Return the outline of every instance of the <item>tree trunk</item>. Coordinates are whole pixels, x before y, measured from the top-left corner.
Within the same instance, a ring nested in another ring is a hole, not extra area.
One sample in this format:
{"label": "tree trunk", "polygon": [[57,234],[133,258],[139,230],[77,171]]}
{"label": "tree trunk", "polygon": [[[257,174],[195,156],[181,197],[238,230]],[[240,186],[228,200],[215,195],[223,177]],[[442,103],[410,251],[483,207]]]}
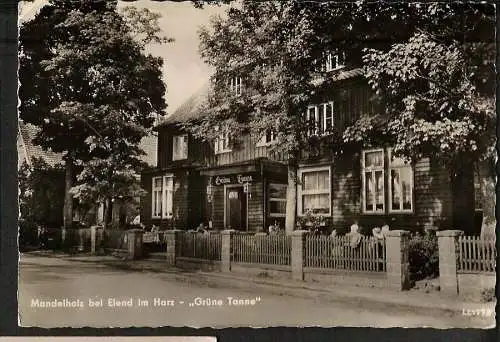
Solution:
{"label": "tree trunk", "polygon": [[70,191],[73,185],[73,162],[71,158],[67,158],[65,165],[65,190],[63,212],[63,223],[65,228],[67,229],[71,227],[73,219],[73,197]]}
{"label": "tree trunk", "polygon": [[286,208],[285,229],[287,234],[295,230],[296,217],[297,197],[296,179],[297,175],[296,173],[297,169],[296,165],[292,162],[289,161],[288,166],[288,182],[286,198]]}
{"label": "tree trunk", "polygon": [[113,205],[112,198],[108,197],[105,201],[104,216],[104,225],[105,229],[108,229],[112,221],[113,213]]}

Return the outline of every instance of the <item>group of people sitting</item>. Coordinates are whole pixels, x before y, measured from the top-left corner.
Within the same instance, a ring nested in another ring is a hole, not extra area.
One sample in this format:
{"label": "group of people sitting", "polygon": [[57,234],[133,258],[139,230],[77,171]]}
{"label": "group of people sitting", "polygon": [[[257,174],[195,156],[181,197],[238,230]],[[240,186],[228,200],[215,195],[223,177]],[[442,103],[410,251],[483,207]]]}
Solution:
{"label": "group of people sitting", "polygon": [[[348,238],[350,247],[354,248],[358,247],[361,241],[363,234],[361,234],[362,228],[359,226],[357,220],[352,226],[351,224],[350,231],[346,235]],[[372,236],[375,242],[380,242],[384,240],[387,233],[390,229],[388,225],[386,224],[381,227],[374,227],[372,230]],[[337,232],[334,228],[330,235],[332,238],[337,236]]]}

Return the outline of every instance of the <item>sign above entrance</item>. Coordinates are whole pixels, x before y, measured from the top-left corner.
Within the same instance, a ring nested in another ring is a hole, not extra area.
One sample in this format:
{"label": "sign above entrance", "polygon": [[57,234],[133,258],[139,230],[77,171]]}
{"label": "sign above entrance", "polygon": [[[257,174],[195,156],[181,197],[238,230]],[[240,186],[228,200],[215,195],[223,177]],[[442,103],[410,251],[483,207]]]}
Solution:
{"label": "sign above entrance", "polygon": [[216,176],[214,181],[216,186],[217,185],[229,184],[231,183],[231,179],[228,177],[220,176]]}
{"label": "sign above entrance", "polygon": [[236,174],[238,175],[234,175],[216,176],[212,177],[212,184],[216,186],[219,186],[229,184],[241,184],[243,185],[247,183],[251,183],[257,181],[257,174]]}

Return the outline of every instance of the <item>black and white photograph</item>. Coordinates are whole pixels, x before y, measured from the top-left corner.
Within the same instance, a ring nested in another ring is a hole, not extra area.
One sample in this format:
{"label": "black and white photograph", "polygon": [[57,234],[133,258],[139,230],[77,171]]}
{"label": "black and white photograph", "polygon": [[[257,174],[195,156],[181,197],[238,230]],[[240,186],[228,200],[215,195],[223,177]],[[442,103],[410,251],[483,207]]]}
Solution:
{"label": "black and white photograph", "polygon": [[208,0],[174,1],[142,0],[20,0],[18,23],[18,114],[17,139],[19,199],[18,325],[22,327],[59,328],[189,327],[194,328],[278,327],[471,328],[485,329],[495,327],[497,249],[495,208],[496,202],[496,7],[490,2],[376,2]]}

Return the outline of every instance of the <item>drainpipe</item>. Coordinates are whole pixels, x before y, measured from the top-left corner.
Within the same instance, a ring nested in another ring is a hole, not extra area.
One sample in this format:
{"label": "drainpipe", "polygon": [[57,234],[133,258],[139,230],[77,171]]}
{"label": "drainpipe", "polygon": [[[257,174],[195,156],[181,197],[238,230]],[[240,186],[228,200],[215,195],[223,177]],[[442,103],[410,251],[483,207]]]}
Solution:
{"label": "drainpipe", "polygon": [[263,197],[262,195],[263,203],[263,224],[262,231],[266,232],[266,228],[265,230],[267,215],[266,216],[267,210],[267,201],[266,184],[266,180],[264,177],[264,169],[263,160],[261,160],[260,163],[262,186],[262,191]]}

